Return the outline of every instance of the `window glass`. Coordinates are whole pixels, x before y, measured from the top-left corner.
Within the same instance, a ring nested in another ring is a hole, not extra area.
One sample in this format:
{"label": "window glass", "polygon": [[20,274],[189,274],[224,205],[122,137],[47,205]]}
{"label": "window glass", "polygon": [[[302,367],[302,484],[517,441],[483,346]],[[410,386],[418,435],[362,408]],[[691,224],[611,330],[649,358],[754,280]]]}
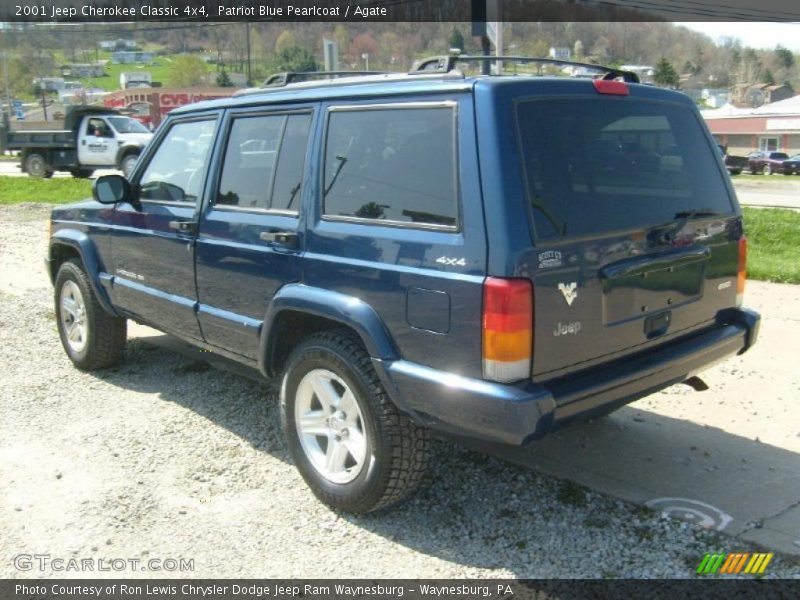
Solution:
{"label": "window glass", "polygon": [[276,115],[237,118],[233,121],[227,145],[216,203],[220,205],[246,208],[296,210],[302,176],[310,122],[310,114]]}
{"label": "window glass", "polygon": [[107,123],[103,119],[95,118],[90,118],[88,122],[87,130],[89,134],[98,137],[113,137],[113,135],[109,128]]}
{"label": "window glass", "polygon": [[732,204],[717,165],[716,148],[709,146],[704,133],[694,114],[684,107],[665,103],[615,99],[593,99],[569,99],[521,102],[517,109],[524,173],[537,236],[543,238],[580,235],[660,224],[674,219],[677,214],[694,208],[726,214],[732,212]]}
{"label": "window glass", "polygon": [[195,202],[200,193],[214,132],[215,120],[178,123],[171,127],[150,161],[140,181],[140,199],[151,200],[175,202]]}
{"label": "window glass", "polygon": [[333,216],[346,216],[398,222],[455,226],[457,221],[455,134],[454,110],[448,107],[434,108],[377,109],[330,112],[325,155],[324,190],[324,213]]}
{"label": "window glass", "polygon": [[148,129],[137,120],[127,117],[109,117],[108,120],[116,131],[123,134],[134,133],[151,133]]}

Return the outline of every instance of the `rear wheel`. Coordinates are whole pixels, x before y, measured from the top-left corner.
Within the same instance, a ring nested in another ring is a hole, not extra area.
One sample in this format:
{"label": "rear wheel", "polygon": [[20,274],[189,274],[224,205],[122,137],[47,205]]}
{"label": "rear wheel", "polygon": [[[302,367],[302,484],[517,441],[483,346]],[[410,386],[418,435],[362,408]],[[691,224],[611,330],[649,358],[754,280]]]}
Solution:
{"label": "rear wheel", "polygon": [[103,310],[80,263],[76,258],[62,264],[56,277],[55,286],[55,306],[59,335],[65,351],[76,367],[85,371],[112,366],[121,360],[126,340],[126,319],[112,316]]}
{"label": "rear wheel", "polygon": [[428,432],[399,411],[386,394],[358,337],[347,329],[314,335],[294,350],[287,364],[281,387],[282,419],[289,449],[299,471],[316,496],[331,507],[354,513],[363,513],[386,507],[401,501],[418,487],[427,464]]}
{"label": "rear wheel", "polygon": [[25,170],[31,177],[38,178],[50,178],[53,174],[53,170],[50,168],[44,155],[37,153],[30,153],[25,160]]}

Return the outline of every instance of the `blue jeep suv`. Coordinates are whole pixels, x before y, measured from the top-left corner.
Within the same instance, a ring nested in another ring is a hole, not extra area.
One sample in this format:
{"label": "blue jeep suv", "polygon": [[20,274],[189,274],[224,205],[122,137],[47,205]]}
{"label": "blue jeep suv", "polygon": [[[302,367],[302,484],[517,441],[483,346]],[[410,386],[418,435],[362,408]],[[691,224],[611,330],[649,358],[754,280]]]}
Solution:
{"label": "blue jeep suv", "polygon": [[602,68],[597,78],[468,74],[449,58],[433,60],[412,72],[292,83],[290,77],[228,99],[195,104],[170,112],[128,180],[111,174],[94,182],[94,199],[54,209],[48,260],[62,345],[78,369],[110,367],[123,357],[127,318],[149,325],[202,348],[259,369],[265,378],[279,378],[282,416],[290,454],[314,494],[333,507],[360,514],[403,500],[419,484],[426,464],[429,431],[436,430],[507,444],[524,444],[576,419],[602,414],[677,382],[702,386],[695,374],[725,357],[744,352],[755,342],[760,316],[741,307],[746,253],[741,211],[713,139],[691,100],[680,93],[638,84],[630,74]]}

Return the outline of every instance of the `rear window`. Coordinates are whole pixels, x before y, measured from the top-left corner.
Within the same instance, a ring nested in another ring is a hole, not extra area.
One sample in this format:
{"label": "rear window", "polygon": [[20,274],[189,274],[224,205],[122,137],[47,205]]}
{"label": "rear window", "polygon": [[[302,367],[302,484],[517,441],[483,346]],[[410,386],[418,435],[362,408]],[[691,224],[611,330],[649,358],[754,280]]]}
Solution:
{"label": "rear window", "polygon": [[726,214],[732,212],[732,205],[712,147],[707,142],[703,131],[694,114],[686,108],[671,104],[630,99],[590,97],[523,101],[517,105],[518,131],[525,181],[537,238],[569,237],[662,224],[686,211],[697,210]]}

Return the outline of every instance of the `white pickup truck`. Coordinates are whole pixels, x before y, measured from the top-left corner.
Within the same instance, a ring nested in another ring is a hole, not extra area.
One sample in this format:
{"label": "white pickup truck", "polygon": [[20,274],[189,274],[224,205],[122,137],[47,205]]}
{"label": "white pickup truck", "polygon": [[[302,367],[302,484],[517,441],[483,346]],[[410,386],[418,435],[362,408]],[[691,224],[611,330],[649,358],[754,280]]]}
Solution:
{"label": "white pickup truck", "polygon": [[142,151],[152,137],[152,133],[138,121],[107,108],[91,106],[73,106],[68,109],[62,130],[11,131],[6,117],[0,127],[0,150],[15,150],[20,152],[20,168],[31,176],[38,178],[49,178],[56,171],[66,171],[79,178],[89,178],[96,169],[118,169],[128,177]]}

